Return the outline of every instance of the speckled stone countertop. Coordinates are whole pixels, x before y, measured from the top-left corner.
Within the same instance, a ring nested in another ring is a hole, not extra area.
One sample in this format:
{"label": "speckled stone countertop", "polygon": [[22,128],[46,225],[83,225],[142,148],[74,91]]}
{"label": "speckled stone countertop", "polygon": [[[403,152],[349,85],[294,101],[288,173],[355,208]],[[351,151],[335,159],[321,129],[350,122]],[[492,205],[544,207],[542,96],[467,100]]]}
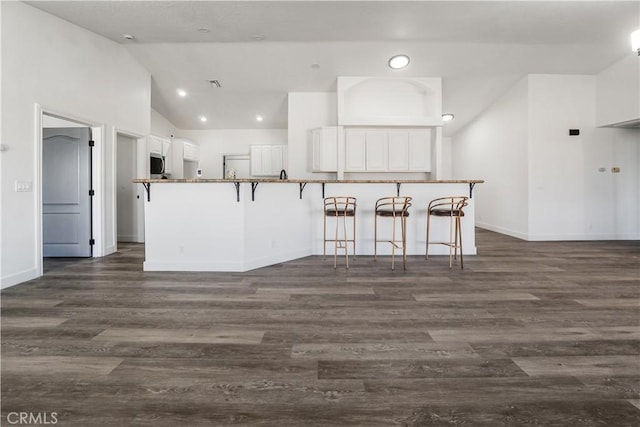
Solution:
{"label": "speckled stone countertop", "polygon": [[379,183],[435,184],[469,184],[484,183],[484,180],[411,180],[401,179],[395,180],[391,179],[379,180],[328,180],[306,179],[291,179],[263,178],[246,178],[244,179],[134,179],[133,183],[300,183],[341,184],[358,183],[356,184],[368,183],[381,184]]}

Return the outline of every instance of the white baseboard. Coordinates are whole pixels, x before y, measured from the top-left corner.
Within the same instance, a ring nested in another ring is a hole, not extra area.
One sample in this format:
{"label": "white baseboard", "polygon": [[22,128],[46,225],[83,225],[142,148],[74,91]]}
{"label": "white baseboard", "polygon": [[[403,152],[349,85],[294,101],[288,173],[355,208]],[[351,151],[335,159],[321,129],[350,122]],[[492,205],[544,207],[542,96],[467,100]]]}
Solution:
{"label": "white baseboard", "polygon": [[616,233],[582,234],[543,234],[533,235],[517,232],[509,229],[480,222],[476,222],[476,226],[480,228],[528,241],[586,241],[609,240],[640,240],[640,234],[636,233]]}
{"label": "white baseboard", "polygon": [[115,253],[117,250],[115,244],[114,246],[110,246],[105,248],[104,251],[103,256],[106,256]]}
{"label": "white baseboard", "polygon": [[229,272],[243,272],[304,257],[311,255],[311,249],[294,251],[282,254],[269,255],[242,262],[177,262],[145,261],[143,264],[143,271],[185,271],[202,272],[206,271]]}
{"label": "white baseboard", "polygon": [[305,257],[312,255],[312,251],[311,248],[306,248],[308,249],[302,250],[290,251],[290,252],[279,254],[263,256],[264,257],[257,258],[250,260],[245,260],[245,271],[253,270],[254,269],[263,267],[288,261]]}
{"label": "white baseboard", "polygon": [[484,229],[513,237],[524,240],[528,240],[529,236],[525,233],[523,233],[512,230],[502,227],[496,226],[481,222],[477,221],[476,223],[476,227]]}
{"label": "white baseboard", "polygon": [[230,272],[242,272],[246,271],[244,263],[240,262],[173,262],[151,261],[144,261],[143,266],[143,271],[183,271],[202,272],[207,271]]}
{"label": "white baseboard", "polygon": [[0,278],[0,289],[8,288],[19,284],[39,277],[38,272],[36,268],[32,268],[24,271]]}
{"label": "white baseboard", "polygon": [[550,234],[530,235],[528,239],[530,241],[587,241],[610,240],[640,240],[640,235],[623,233],[602,233],[598,234]]}
{"label": "white baseboard", "polygon": [[118,235],[117,237],[117,241],[120,242],[126,242],[139,243],[139,237],[136,235]]}

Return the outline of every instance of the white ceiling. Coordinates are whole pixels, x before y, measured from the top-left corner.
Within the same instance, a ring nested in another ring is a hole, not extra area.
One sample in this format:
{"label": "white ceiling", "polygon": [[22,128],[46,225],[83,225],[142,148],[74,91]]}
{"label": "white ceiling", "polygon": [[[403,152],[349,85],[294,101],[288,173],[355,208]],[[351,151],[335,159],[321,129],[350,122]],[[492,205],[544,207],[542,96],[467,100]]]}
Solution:
{"label": "white ceiling", "polygon": [[[640,26],[640,1],[635,1],[225,1],[27,1],[32,5],[124,45],[152,74],[152,107],[181,129],[234,128],[287,128],[287,91],[334,91],[337,76],[418,76],[443,78],[443,110],[455,113],[456,119],[445,126],[445,135],[451,135],[490,104],[520,78],[529,73],[595,74],[631,52],[629,34]],[[387,59],[395,53],[408,53],[412,62],[405,70],[392,70],[387,67]],[[220,80],[222,88],[213,88],[206,82],[211,79]],[[188,90],[188,98],[178,98],[176,88]],[[124,40],[123,34],[135,35],[134,41]],[[205,124],[198,120],[200,114],[210,118]],[[259,114],[265,118],[260,124],[254,117]]]}

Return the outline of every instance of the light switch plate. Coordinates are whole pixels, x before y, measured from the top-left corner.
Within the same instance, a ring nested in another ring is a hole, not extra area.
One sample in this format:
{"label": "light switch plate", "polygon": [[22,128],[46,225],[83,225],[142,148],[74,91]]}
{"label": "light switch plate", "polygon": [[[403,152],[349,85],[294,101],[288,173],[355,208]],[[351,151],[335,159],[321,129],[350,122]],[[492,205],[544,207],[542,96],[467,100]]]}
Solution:
{"label": "light switch plate", "polygon": [[32,192],[33,188],[32,181],[22,181],[16,180],[15,183],[15,191],[18,192]]}

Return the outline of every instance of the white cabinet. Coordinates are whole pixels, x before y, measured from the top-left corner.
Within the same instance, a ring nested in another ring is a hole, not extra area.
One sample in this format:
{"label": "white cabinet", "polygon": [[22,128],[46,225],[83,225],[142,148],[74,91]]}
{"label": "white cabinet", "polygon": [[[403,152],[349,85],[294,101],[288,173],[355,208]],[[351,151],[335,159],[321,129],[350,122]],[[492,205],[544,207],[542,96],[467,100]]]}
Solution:
{"label": "white cabinet", "polygon": [[354,130],[345,130],[345,172],[431,172],[431,131],[427,129],[413,130]]}
{"label": "white cabinet", "polygon": [[393,131],[388,133],[388,171],[408,171],[409,157],[409,136],[407,132],[399,132]]}
{"label": "white cabinet", "polygon": [[373,131],[369,132],[366,132],[366,171],[371,172],[384,172],[388,171],[388,133],[381,131]]}
{"label": "white cabinet", "polygon": [[338,144],[338,127],[324,127],[311,130],[312,148],[312,172],[337,172]]}
{"label": "white cabinet", "polygon": [[183,144],[183,160],[197,162],[200,160],[200,150],[199,146],[189,142],[184,141]]}
{"label": "white cabinet", "polygon": [[349,172],[366,171],[366,132],[358,130],[347,130],[345,133],[345,171]]}
{"label": "white cabinet", "polygon": [[250,149],[250,158],[251,176],[279,176],[282,169],[286,169],[287,165],[287,149],[286,145],[252,145]]}
{"label": "white cabinet", "polygon": [[430,130],[423,131],[409,132],[408,138],[408,167],[409,171],[431,172],[431,146],[430,141],[431,137]]}
{"label": "white cabinet", "polygon": [[157,154],[158,155],[162,156],[163,154],[163,141],[161,138],[153,136],[149,136],[147,139],[147,144],[149,153]]}

